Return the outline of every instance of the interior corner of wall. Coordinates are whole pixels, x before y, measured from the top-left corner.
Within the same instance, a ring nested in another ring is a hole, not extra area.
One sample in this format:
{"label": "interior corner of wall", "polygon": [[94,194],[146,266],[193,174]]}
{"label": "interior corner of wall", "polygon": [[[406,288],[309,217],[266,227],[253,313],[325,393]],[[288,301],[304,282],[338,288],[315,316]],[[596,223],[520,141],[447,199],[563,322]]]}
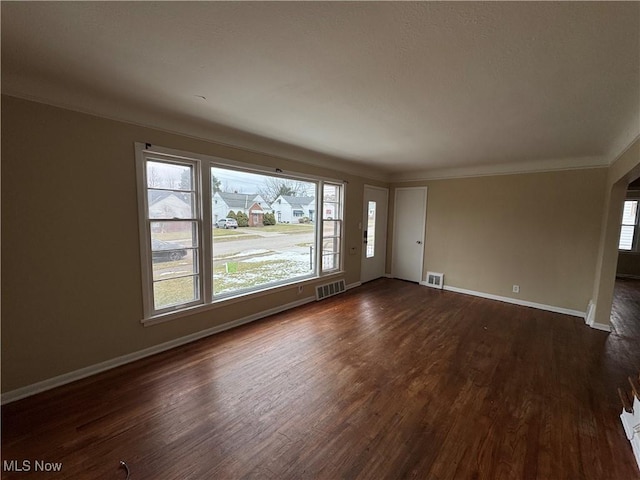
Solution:
{"label": "interior corner of wall", "polygon": [[593,299],[591,299],[588,304],[585,317],[585,322],[587,325],[591,326],[593,325],[595,321],[595,317],[596,305]]}

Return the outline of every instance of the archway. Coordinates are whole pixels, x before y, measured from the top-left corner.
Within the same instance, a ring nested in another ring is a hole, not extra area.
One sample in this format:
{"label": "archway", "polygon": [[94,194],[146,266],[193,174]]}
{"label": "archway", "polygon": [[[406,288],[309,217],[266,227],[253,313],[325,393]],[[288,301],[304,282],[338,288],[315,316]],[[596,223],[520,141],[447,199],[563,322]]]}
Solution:
{"label": "archway", "polygon": [[617,266],[619,240],[622,212],[627,190],[629,183],[640,176],[640,138],[637,139],[627,148],[609,168],[608,185],[608,194],[605,203],[599,252],[596,267],[596,273],[592,301],[589,306],[586,321],[591,327],[609,331],[611,324],[610,320]]}

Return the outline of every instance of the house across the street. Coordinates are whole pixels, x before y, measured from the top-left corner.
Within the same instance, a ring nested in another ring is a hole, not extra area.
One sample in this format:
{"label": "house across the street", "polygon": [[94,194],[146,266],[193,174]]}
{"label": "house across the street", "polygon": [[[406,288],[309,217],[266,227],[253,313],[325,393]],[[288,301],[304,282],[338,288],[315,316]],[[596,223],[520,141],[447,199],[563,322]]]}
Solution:
{"label": "house across the street", "polygon": [[213,217],[214,223],[223,218],[227,217],[230,211],[236,213],[241,212],[245,214],[249,217],[249,226],[259,226],[263,225],[263,218],[264,214],[273,212],[267,201],[259,194],[252,194],[221,192],[216,192],[213,198]]}
{"label": "house across the street", "polygon": [[272,205],[277,223],[299,223],[299,220],[305,217],[309,218],[309,221],[313,222],[315,218],[315,198],[312,196],[289,196],[281,195],[276,198]]}

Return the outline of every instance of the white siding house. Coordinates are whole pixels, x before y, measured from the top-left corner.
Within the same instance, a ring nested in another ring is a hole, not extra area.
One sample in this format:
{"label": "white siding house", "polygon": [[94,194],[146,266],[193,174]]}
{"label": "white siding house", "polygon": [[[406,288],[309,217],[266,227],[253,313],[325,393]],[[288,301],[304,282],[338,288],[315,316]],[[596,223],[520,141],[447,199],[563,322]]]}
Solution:
{"label": "white siding house", "polygon": [[273,202],[272,207],[277,223],[299,223],[299,220],[305,217],[309,218],[310,221],[315,221],[315,197],[309,197],[285,196],[281,195]]}
{"label": "white siding house", "polygon": [[246,194],[222,192],[216,192],[213,198],[213,221],[216,222],[220,219],[225,218],[231,210],[236,214],[239,210],[251,217],[250,211],[257,211],[255,204],[261,208],[262,214],[267,213],[272,213],[273,210],[266,200],[259,194]]}

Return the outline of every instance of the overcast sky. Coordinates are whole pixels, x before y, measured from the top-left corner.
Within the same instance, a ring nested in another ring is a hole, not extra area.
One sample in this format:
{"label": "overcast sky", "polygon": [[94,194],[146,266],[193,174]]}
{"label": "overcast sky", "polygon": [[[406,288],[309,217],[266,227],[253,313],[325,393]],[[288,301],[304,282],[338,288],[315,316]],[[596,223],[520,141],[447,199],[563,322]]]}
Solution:
{"label": "overcast sky", "polygon": [[[229,191],[248,194],[257,193],[264,188],[266,176],[262,175],[225,169],[216,168],[212,168],[212,172],[221,183],[221,186],[224,191]],[[315,185],[309,182],[299,182],[302,183],[307,183],[312,196]]]}
{"label": "overcast sky", "polygon": [[[265,180],[270,176],[219,168],[212,168],[212,173],[220,182],[221,187],[223,191],[251,194],[259,193],[265,186]],[[183,174],[187,174],[189,167],[187,166],[152,161],[148,163],[148,170],[147,174],[149,186],[153,187],[172,188],[180,188],[182,180]],[[315,189],[315,184],[308,182],[304,182],[292,181],[298,183],[307,184],[309,187],[307,194],[312,196]]]}

